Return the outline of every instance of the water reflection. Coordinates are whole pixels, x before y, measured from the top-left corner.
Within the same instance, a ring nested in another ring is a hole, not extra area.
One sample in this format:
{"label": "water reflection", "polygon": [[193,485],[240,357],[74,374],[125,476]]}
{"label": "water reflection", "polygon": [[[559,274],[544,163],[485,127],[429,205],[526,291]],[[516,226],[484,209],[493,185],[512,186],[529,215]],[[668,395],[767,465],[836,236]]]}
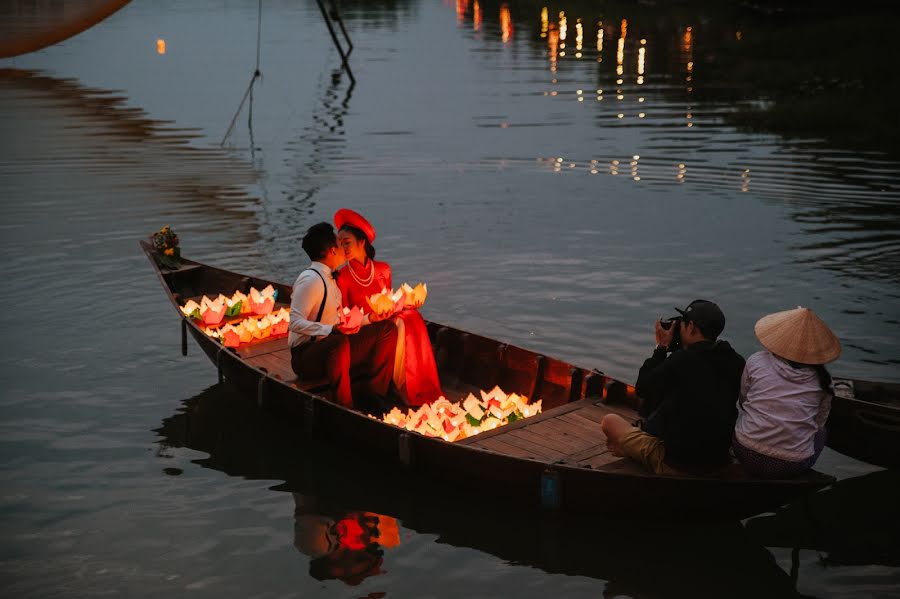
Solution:
{"label": "water reflection", "polygon": [[[586,106],[583,88],[598,90],[592,104],[599,130],[617,127],[640,128],[639,150],[648,157],[647,168],[630,180],[643,183],[687,182],[700,193],[750,193],[768,203],[789,206],[792,216],[814,238],[793,244],[797,261],[856,277],[897,279],[900,275],[900,177],[895,163],[873,155],[840,153],[813,143],[789,146],[783,153],[793,154],[790,165],[758,155],[763,145],[751,139],[741,147],[730,143],[728,131],[722,128],[743,107],[761,103],[762,92],[749,89],[744,98],[736,98],[730,87],[743,68],[740,58],[722,51],[729,37],[739,43],[756,23],[726,10],[705,12],[701,26],[694,12],[631,10],[634,15],[623,14],[623,6],[604,11],[575,1],[545,5],[535,2],[516,3],[510,10],[510,20],[529,33],[512,41],[541,49],[547,58],[551,86],[541,94],[551,103],[575,101]],[[607,174],[618,175],[622,155],[567,156],[566,167],[539,156],[555,172],[586,172],[597,175],[596,162],[610,164]],[[604,39],[616,39],[614,70],[583,68],[580,58],[603,63]],[[790,21],[761,22],[755,39],[778,38],[790,29]],[[457,4],[457,18],[466,23],[473,15],[467,4]],[[701,90],[696,83],[697,68],[707,71]],[[584,37],[596,37],[595,49],[583,44]],[[728,85],[712,77],[711,72],[729,77]],[[697,43],[703,48],[702,65],[697,61]],[[729,159],[727,165],[713,159],[718,153]],[[575,50],[566,47],[575,29]],[[603,95],[603,88],[615,89],[615,96]],[[836,116],[847,107],[834,106]],[[505,16],[494,25],[504,27]],[[765,28],[776,28],[771,35]],[[504,163],[515,166],[515,159]]]}
{"label": "water reflection", "polygon": [[311,558],[309,565],[309,575],[318,580],[338,579],[349,585],[357,585],[366,578],[380,574],[385,550],[400,545],[400,535],[397,520],[389,516],[369,512],[344,510],[325,514],[326,509],[319,506],[316,496],[300,493],[292,493],[295,505],[294,514],[294,545],[297,550]]}
{"label": "water reflection", "polygon": [[[474,502],[471,495],[380,463],[372,463],[364,456],[331,445],[303,444],[288,422],[263,412],[227,384],[213,386],[187,401],[178,412],[166,418],[158,431],[161,456],[171,448],[186,447],[209,454],[192,462],[244,478],[283,480],[274,490],[290,493],[295,506],[293,546],[309,558],[309,575],[318,579],[336,578],[353,585],[386,569],[398,576],[420,576],[414,564],[403,560],[392,563],[392,554],[414,530],[416,535],[435,535],[438,543],[477,549],[510,562],[570,576],[585,576],[606,582],[602,596],[795,597],[794,582],[788,572],[778,566],[764,544],[780,545],[783,541],[769,533],[749,534],[740,523],[653,523],[585,518],[555,518],[520,510],[512,501],[494,502],[489,494]],[[801,582],[807,569],[815,569],[815,564],[797,564]],[[765,519],[751,521],[751,532],[761,529]],[[778,517],[797,523],[790,509]],[[870,496],[864,493],[853,493],[861,502]]]}

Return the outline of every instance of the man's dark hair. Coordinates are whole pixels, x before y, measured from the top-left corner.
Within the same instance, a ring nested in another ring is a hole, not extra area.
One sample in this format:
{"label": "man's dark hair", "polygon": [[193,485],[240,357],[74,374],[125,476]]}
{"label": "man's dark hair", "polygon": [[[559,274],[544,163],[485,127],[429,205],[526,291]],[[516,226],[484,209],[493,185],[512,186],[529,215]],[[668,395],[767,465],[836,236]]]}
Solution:
{"label": "man's dark hair", "polygon": [[337,238],[334,230],[331,224],[326,222],[321,222],[310,227],[302,239],[302,247],[311,260],[315,261],[324,258],[328,250],[333,247],[337,247]]}

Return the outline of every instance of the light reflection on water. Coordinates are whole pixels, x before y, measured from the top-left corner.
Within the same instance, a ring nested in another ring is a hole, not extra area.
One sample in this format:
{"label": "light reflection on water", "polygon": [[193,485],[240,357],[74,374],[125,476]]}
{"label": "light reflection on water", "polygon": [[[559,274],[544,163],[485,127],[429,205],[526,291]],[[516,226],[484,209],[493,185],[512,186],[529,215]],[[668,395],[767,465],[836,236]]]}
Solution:
{"label": "light reflection on water", "polygon": [[[17,348],[3,368],[2,446],[4,542],[2,575],[22,597],[65,586],[81,594],[104,590],[157,596],[160,591],[249,594],[303,589],[303,593],[420,592],[425,579],[488,595],[559,592],[640,594],[644,589],[629,560],[602,553],[610,568],[559,566],[593,554],[589,541],[544,555],[524,541],[522,555],[477,536],[435,544],[457,527],[422,516],[395,494],[337,493],[337,506],[398,517],[408,538],[388,553],[387,574],[366,579],[355,590],[333,581],[321,588],[308,577],[304,558],[292,550],[292,496],[264,491],[285,473],[219,464],[207,472],[189,462],[232,451],[240,461],[276,459],[279,454],[223,440],[217,448],[180,443],[161,451],[151,430],[174,413],[181,399],[202,393],[222,399],[213,368],[197,354],[178,359],[178,327],[134,240],[168,222],[179,232],[186,254],[226,267],[291,281],[300,267],[298,233],[345,205],[369,214],[379,231],[378,250],[406,280],[426,280],[431,291],[425,316],[561,357],[631,381],[651,342],[650,322],[695,297],[715,297],[730,319],[725,334],[745,355],[757,349],[751,326],[761,314],[801,304],[811,304],[840,335],[846,349],[834,372],[897,382],[900,351],[897,164],[881,156],[734,130],[725,120],[736,104],[698,94],[692,78],[706,60],[695,52],[699,36],[734,36],[731,26],[673,18],[583,14],[579,5],[549,7],[483,2],[342,3],[356,48],[351,61],[360,84],[349,90],[313,3],[265,4],[260,80],[223,149],[218,146],[247,84],[255,58],[256,3],[154,3],[136,0],[108,21],[56,48],[1,65],[0,109],[0,187],[3,191],[3,296],[8,306],[38,296],[44,311],[38,320],[5,310],[1,324]],[[889,583],[896,570],[819,570],[810,552],[801,559],[801,590]],[[745,546],[739,529],[706,537],[753,554],[754,568],[775,595],[790,587],[758,545]],[[831,452],[823,469],[846,478],[869,470]],[[260,591],[243,572],[297,573]],[[697,595],[716,595],[721,581],[689,576]],[[326,476],[310,489],[284,489],[322,494],[337,483]],[[528,534],[499,526],[499,537]]]}

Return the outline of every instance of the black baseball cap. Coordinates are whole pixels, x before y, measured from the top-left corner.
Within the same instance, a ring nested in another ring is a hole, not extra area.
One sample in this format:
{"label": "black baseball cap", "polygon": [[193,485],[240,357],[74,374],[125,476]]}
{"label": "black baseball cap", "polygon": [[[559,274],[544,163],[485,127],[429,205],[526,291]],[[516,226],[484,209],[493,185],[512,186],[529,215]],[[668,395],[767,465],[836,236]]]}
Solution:
{"label": "black baseball cap", "polygon": [[693,301],[684,309],[674,308],[682,317],[685,322],[694,322],[701,330],[705,336],[714,339],[724,330],[726,320],[723,313],[717,304],[706,300],[698,299]]}

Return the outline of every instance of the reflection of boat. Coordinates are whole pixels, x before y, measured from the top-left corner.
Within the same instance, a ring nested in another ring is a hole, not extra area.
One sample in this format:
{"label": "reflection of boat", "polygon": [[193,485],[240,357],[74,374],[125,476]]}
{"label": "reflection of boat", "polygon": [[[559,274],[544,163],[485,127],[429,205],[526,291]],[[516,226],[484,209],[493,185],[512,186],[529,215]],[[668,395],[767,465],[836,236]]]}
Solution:
{"label": "reflection of boat", "polygon": [[[292,493],[295,505],[294,548],[310,558],[310,576],[321,577],[326,570],[311,563],[332,549],[336,534],[329,532],[334,523],[349,514],[377,513],[386,525],[382,531],[383,569],[403,577],[404,564],[394,562],[392,545],[407,543],[409,529],[435,538],[436,543],[469,548],[493,555],[506,562],[540,569],[546,572],[606,580],[606,596],[675,597],[769,597],[794,596],[790,578],[774,561],[768,551],[745,532],[740,523],[646,522],[613,518],[537,514],[514,502],[495,502],[481,496],[473,500],[464,487],[436,484],[400,467],[385,466],[352,449],[300,439],[290,423],[249,403],[231,384],[213,385],[188,400],[158,428],[162,456],[169,447],[186,447],[209,455],[193,460],[203,467],[254,480],[284,480],[272,490]],[[387,534],[395,518],[403,524],[396,537]]]}
{"label": "reflection of boat", "polygon": [[863,461],[890,468],[900,468],[900,384],[893,384],[835,379],[835,395],[827,424],[828,432],[827,445],[834,450]]}
{"label": "reflection of boat", "polygon": [[765,546],[810,549],[826,553],[825,562],[831,565],[860,565],[875,564],[900,568],[900,520],[895,516],[900,499],[900,472],[889,470],[882,470],[862,476],[839,481],[823,492],[817,493],[801,502],[787,506],[773,515],[754,518],[746,523],[747,532]]}
{"label": "reflection of boat", "polygon": [[[660,476],[649,474],[630,461],[610,455],[598,421],[609,412],[637,420],[637,413],[629,406],[611,403],[618,396],[625,398],[633,389],[596,371],[590,371],[516,347],[434,323],[428,325],[448,399],[458,399],[473,389],[499,387],[543,401],[544,413],[452,443],[406,431],[328,401],[316,394],[314,386],[297,384],[290,366],[290,354],[285,339],[266,340],[236,349],[224,348],[187,317],[182,320],[184,352],[188,331],[224,376],[260,403],[289,414],[305,435],[363,447],[370,453],[466,487],[474,495],[488,492],[513,495],[520,504],[554,507],[567,511],[609,512],[618,514],[691,515],[705,518],[747,516],[781,505],[790,499],[828,485],[833,479],[817,473],[791,480],[760,480],[748,478],[738,468],[721,477]],[[185,260],[178,271],[159,270],[150,244],[141,242],[176,310],[190,298],[274,285],[281,299],[290,297],[291,287]]]}

